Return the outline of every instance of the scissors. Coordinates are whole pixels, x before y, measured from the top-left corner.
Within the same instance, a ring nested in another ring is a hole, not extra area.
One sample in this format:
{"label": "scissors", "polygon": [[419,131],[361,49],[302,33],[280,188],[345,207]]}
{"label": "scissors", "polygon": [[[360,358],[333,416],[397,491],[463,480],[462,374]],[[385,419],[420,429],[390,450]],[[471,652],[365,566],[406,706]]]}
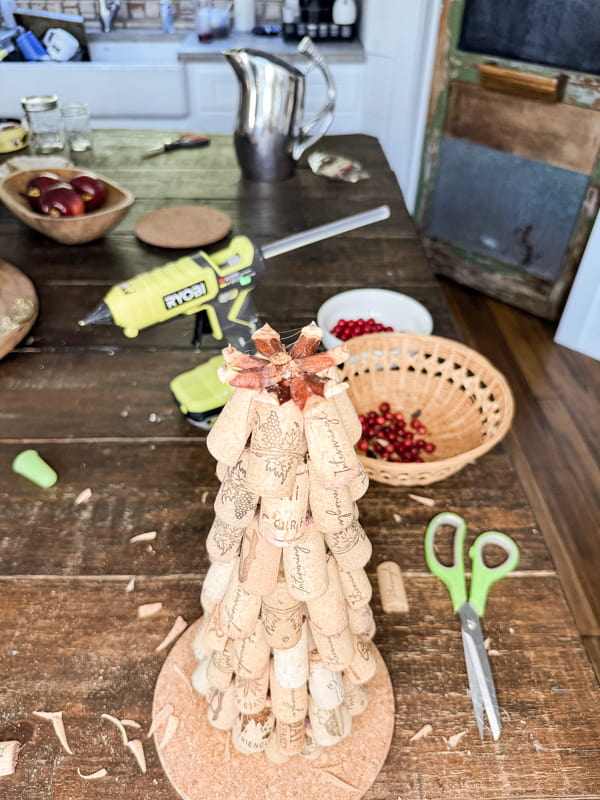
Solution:
{"label": "scissors", "polygon": [[[449,592],[454,611],[459,614],[466,667],[474,713],[480,737],[484,738],[484,711],[487,716],[493,739],[497,740],[500,736],[501,722],[493,679],[483,638],[480,621],[484,614],[488,591],[492,585],[512,571],[519,562],[519,548],[511,538],[501,532],[489,531],[478,536],[468,552],[472,565],[470,590],[468,597],[463,557],[463,550],[466,533],[466,524],[463,518],[453,512],[444,512],[435,516],[428,525],[425,535],[425,560],[431,572],[443,582]],[[449,566],[440,563],[434,551],[436,533],[444,526],[454,527],[453,554],[453,564]],[[506,559],[498,566],[488,567],[484,561],[483,550],[490,545],[496,545],[506,552]]]}
{"label": "scissors", "polygon": [[186,148],[191,148],[207,146],[210,142],[209,138],[205,136],[189,132],[181,134],[179,138],[164,143],[143,153],[141,157],[145,158],[150,157],[166,152],[177,149]]}

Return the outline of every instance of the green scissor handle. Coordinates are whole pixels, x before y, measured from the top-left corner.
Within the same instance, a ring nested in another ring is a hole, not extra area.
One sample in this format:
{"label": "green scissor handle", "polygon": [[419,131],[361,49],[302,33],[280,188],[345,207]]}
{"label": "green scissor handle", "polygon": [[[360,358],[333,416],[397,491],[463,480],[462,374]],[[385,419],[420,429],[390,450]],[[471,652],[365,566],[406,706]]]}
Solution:
{"label": "green scissor handle", "polygon": [[[467,593],[463,557],[463,549],[466,532],[466,524],[463,518],[451,512],[442,512],[434,517],[430,522],[426,530],[424,544],[426,562],[431,572],[442,581],[448,590],[450,595],[454,611],[457,612],[467,600]],[[453,564],[449,566],[442,564],[435,554],[435,537],[438,530],[445,525],[455,528],[453,552]]]}
{"label": "green scissor handle", "polygon": [[[458,612],[461,607],[467,600],[467,592],[463,556],[463,549],[466,532],[466,524],[463,518],[452,512],[444,512],[435,516],[428,525],[425,536],[425,559],[430,571],[445,584],[449,592],[454,611]],[[476,539],[469,551],[472,564],[471,584],[468,600],[480,617],[484,614],[488,592],[491,586],[514,569],[519,562],[519,548],[511,538],[500,532],[490,531],[482,534]],[[444,525],[455,527],[453,555],[453,563],[450,567],[443,564],[437,559],[434,550],[435,536],[439,528]],[[488,567],[484,562],[483,551],[487,545],[495,545],[504,550],[507,556],[502,563],[494,567]]]}
{"label": "green scissor handle", "polygon": [[[488,593],[491,586],[496,582],[510,573],[518,564],[520,555],[518,546],[512,539],[505,534],[495,531],[488,531],[477,537],[469,551],[472,564],[471,583],[469,601],[479,616],[483,618]],[[489,567],[484,563],[483,550],[487,545],[496,545],[506,552],[506,559],[495,567]]]}

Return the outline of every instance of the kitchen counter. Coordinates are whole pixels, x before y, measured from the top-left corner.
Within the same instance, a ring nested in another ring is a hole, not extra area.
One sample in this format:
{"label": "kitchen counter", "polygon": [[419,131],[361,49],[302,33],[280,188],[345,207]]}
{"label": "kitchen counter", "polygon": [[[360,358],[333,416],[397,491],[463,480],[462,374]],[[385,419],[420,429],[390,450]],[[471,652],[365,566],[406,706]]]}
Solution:
{"label": "kitchen counter", "polygon": [[[0,669],[4,687],[0,704],[0,740],[19,739],[23,744],[14,776],[0,778],[2,799],[177,800],[146,731],[150,728],[153,690],[166,653],[155,650],[179,615],[190,624],[200,617],[199,591],[208,565],[204,541],[214,515],[212,504],[219,484],[203,432],[186,422],[170,397],[169,380],[219,352],[220,344],[207,335],[200,351],[190,346],[194,320],[181,318],[128,339],[114,326],[79,328],[76,321],[97,305],[110,286],[184,253],[142,245],[133,232],[138,217],[152,209],[181,203],[210,204],[231,215],[234,233],[251,235],[259,244],[386,203],[392,211],[390,219],[269,260],[265,279],[254,293],[260,315],[286,336],[315,318],[318,307],[332,294],[363,285],[403,291],[425,304],[434,318],[434,334],[459,338],[443,294],[427,262],[394,177],[376,140],[363,135],[328,137],[321,147],[359,159],[372,177],[356,184],[335,183],[313,175],[304,161],[293,179],[273,185],[242,181],[229,136],[213,136],[210,147],[143,160],[140,153],[163,139],[165,131],[97,131],[94,168],[132,190],[137,200],[128,215],[106,238],[80,247],[61,246],[24,227],[3,206],[0,210],[1,257],[26,273],[35,283],[41,313],[28,338],[0,364],[0,434],[4,467],[0,499]],[[541,530],[502,443],[453,477],[422,489],[394,488],[373,482],[359,504],[361,522],[374,546],[367,570],[374,588],[375,640],[389,669],[395,693],[395,731],[389,755],[366,800],[496,800],[600,798],[600,692],[565,600]],[[459,626],[444,587],[425,568],[422,541],[428,520],[443,509],[460,512],[469,524],[469,536],[491,528],[510,534],[522,549],[519,570],[491,590],[483,625],[504,725],[499,741],[478,737],[469,696]],[[402,568],[410,608],[405,614],[384,614],[374,578],[377,564],[391,558]],[[32,446],[58,471],[58,484],[44,491],[9,470],[13,457]],[[114,727],[101,714],[137,721],[148,770],[142,773]],[[49,724],[33,712],[61,710],[73,755],[65,753]],[[139,605],[161,601],[161,612],[139,620]],[[84,782],[83,775],[105,767],[107,777]],[[131,542],[132,536],[156,530],[153,541]],[[432,733],[410,741],[427,722]],[[430,497],[433,506],[422,505],[412,494]]]}

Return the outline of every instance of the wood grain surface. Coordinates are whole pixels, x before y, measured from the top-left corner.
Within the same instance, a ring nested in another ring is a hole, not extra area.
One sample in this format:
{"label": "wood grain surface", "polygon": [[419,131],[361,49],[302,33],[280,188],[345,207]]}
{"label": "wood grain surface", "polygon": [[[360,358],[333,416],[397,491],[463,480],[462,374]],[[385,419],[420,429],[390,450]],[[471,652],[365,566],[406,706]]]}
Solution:
{"label": "wood grain surface", "polygon": [[[372,178],[351,186],[316,177],[302,162],[296,177],[280,184],[252,184],[241,179],[229,137],[213,137],[209,149],[168,153],[147,164],[140,156],[156,137],[145,131],[97,131],[94,168],[135,192],[137,202],[118,228],[102,240],[79,247],[64,247],[41,237],[0,208],[1,256],[30,276],[40,297],[40,314],[27,339],[3,360],[0,372],[0,439],[3,467],[0,489],[0,634],[0,740],[17,739],[23,743],[15,774],[0,779],[2,800],[53,800],[88,799],[176,800],[148,735],[154,686],[166,654],[155,650],[179,614],[190,624],[200,616],[200,587],[208,565],[205,542],[218,483],[203,433],[183,419],[169,394],[169,379],[216,354],[221,344],[208,336],[201,351],[190,347],[193,320],[178,320],[127,339],[114,325],[80,329],[76,321],[91,310],[112,284],[177,256],[142,244],[133,236],[136,218],[166,202],[210,204],[231,215],[234,233],[246,233],[262,243],[387,202],[393,211],[389,220],[271,260],[263,284],[254,291],[259,312],[275,326],[292,331],[314,318],[321,302],[336,292],[364,285],[396,289],[422,300],[434,316],[435,334],[460,338],[441,287],[427,263],[394,178],[375,139],[366,136],[328,137],[326,149],[359,159]],[[375,590],[376,641],[390,672],[395,694],[395,732],[387,763],[366,796],[370,800],[490,800],[600,797],[600,694],[549,553],[542,528],[503,444],[455,476],[414,493],[434,499],[432,508],[410,498],[411,490],[372,483],[359,505],[361,521],[374,545],[368,572]],[[467,518],[470,537],[492,527],[515,537],[523,553],[518,571],[492,589],[484,623],[504,726],[500,741],[479,740],[469,697],[459,627],[444,587],[426,571],[421,543],[427,521],[440,510],[454,510]],[[401,567],[410,608],[407,614],[382,614],[375,576],[377,563],[394,559]],[[9,470],[13,457],[32,446],[59,472],[56,486],[43,490]],[[101,714],[136,720],[142,727],[127,733],[143,742],[148,768],[144,775],[116,729]],[[61,710],[73,756],[64,752],[49,723],[33,712]],[[161,601],[162,611],[144,620],[137,619],[138,605]],[[105,767],[108,777],[86,782],[76,771],[88,774]],[[429,737],[408,741],[427,722],[433,727]],[[156,530],[154,541],[130,542],[132,536]],[[86,488],[92,491],[86,502],[77,502]],[[246,800],[260,800],[249,787]]]}

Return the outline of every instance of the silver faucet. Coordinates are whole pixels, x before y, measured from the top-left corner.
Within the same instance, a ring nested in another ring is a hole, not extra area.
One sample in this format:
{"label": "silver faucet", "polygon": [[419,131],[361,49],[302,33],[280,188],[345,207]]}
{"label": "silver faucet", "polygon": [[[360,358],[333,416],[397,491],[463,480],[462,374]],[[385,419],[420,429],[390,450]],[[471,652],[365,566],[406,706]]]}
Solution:
{"label": "silver faucet", "polygon": [[110,32],[112,29],[113,22],[119,10],[121,4],[120,0],[99,0],[99,16],[102,26],[103,32]]}

